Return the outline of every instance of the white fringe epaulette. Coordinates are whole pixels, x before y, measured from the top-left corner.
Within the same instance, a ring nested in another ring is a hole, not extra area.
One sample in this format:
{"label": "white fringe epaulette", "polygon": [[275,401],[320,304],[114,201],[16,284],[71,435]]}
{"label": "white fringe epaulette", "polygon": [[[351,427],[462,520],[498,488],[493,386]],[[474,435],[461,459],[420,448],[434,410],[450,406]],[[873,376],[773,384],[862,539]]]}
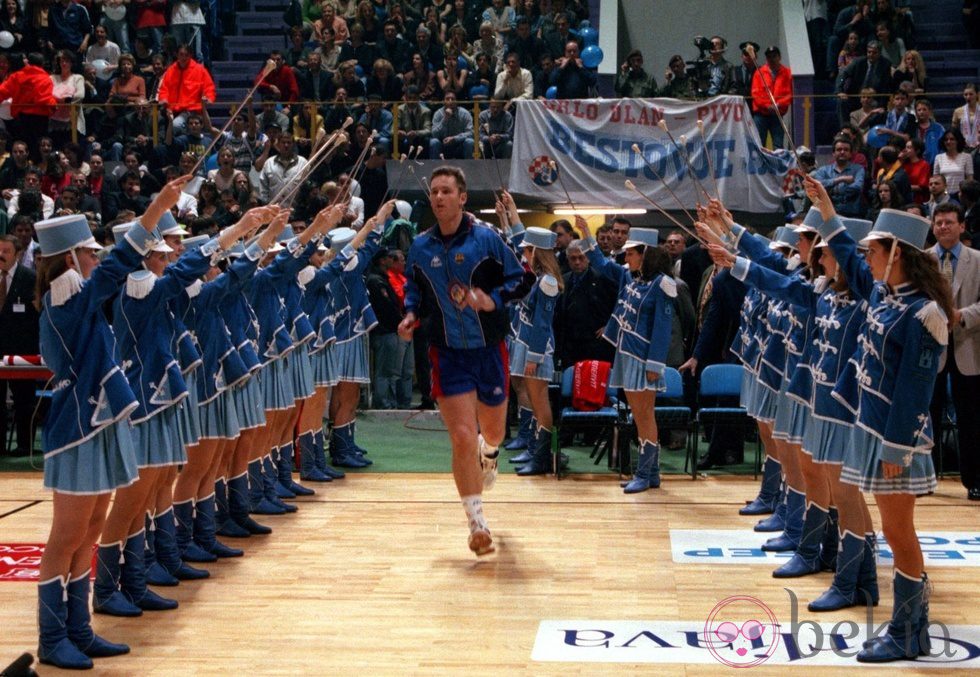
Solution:
{"label": "white fringe epaulette", "polygon": [[930,301],[917,311],[915,316],[923,325],[940,345],[945,346],[948,344],[948,318],[944,312],[935,301]]}
{"label": "white fringe epaulette", "polygon": [[201,280],[195,280],[192,284],[187,286],[185,290],[188,295],[191,299],[195,298],[200,293],[203,283]]}
{"label": "white fringe epaulette", "polygon": [[126,285],[126,295],[135,299],[144,299],[152,290],[157,280],[157,276],[147,270],[138,270],[128,275]]}
{"label": "white fringe epaulette", "polygon": [[61,306],[81,290],[84,280],[81,276],[75,269],[69,268],[64,273],[53,280],[50,286],[51,302],[53,306]]}
{"label": "white fringe epaulette", "polygon": [[798,254],[794,254],[787,259],[787,270],[794,270],[802,265],[802,261]]}
{"label": "white fringe epaulette", "polygon": [[306,285],[312,281],[316,273],[316,269],[312,266],[307,266],[301,269],[297,275],[297,280],[300,286],[305,290]]}
{"label": "white fringe epaulette", "polygon": [[539,287],[544,294],[549,297],[557,296],[560,290],[558,284],[557,279],[553,276],[549,274],[544,274],[541,278]]}
{"label": "white fringe epaulette", "polygon": [[677,286],[675,280],[667,275],[662,275],[660,281],[660,286],[662,290],[669,298],[677,298]]}

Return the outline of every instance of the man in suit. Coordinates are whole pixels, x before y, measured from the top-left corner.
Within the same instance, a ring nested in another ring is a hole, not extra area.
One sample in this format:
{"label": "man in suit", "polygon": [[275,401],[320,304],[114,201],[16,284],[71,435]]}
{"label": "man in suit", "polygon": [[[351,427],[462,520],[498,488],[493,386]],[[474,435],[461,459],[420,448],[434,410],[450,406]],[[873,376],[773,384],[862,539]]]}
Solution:
{"label": "man in suit", "polygon": [[332,79],[332,75],[326,70],[322,68],[322,59],[319,51],[314,51],[309,54],[306,68],[297,72],[300,99],[304,101],[314,101],[318,102],[332,100],[335,90]]}
{"label": "man in suit", "polygon": [[[39,325],[38,314],[33,305],[35,278],[34,271],[18,264],[21,245],[17,238],[10,235],[0,236],[0,326],[4,327],[0,333],[0,355],[35,355],[39,353]],[[10,380],[0,379],[0,444],[6,452],[7,430],[7,387],[11,389],[14,405],[14,418],[16,430],[16,447],[12,455],[28,455],[33,447],[33,435],[32,419],[35,402],[35,382],[28,380]]]}
{"label": "man in suit", "polygon": [[572,240],[565,249],[569,270],[564,276],[564,292],[559,297],[554,324],[556,343],[556,356],[563,370],[578,362],[585,360],[599,360],[612,362],[614,355],[613,345],[601,338],[602,331],[615,306],[618,295],[618,289],[592,269],[584,252],[582,240]]}
{"label": "man in suit", "polygon": [[867,44],[865,57],[857,58],[841,71],[836,82],[836,91],[840,100],[841,126],[847,123],[851,112],[859,107],[860,103],[859,95],[861,90],[867,88],[873,89],[880,95],[890,94],[893,90],[891,72],[892,63],[882,55],[879,41],[872,40]]}
{"label": "man in suit", "polygon": [[[976,397],[980,389],[980,252],[964,246],[959,239],[966,229],[962,206],[954,203],[936,205],[932,218],[933,230],[937,243],[932,250],[939,260],[940,270],[951,282],[955,311],[949,320],[950,340],[940,365],[931,410],[937,443],[933,451],[938,469],[940,459],[945,460],[939,428],[949,391],[956,412],[957,432],[961,479],[970,500],[980,501],[980,398]],[[947,376],[950,388],[947,392]]]}

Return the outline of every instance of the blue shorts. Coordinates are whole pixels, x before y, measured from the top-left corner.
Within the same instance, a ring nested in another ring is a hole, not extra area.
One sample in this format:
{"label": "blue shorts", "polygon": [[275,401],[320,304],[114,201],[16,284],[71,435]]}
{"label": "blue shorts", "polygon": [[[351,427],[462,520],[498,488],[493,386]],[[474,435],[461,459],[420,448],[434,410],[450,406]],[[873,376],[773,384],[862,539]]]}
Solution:
{"label": "blue shorts", "polygon": [[478,400],[487,406],[496,406],[506,401],[508,397],[509,381],[509,360],[505,344],[502,340],[499,344],[475,349],[458,349],[429,346],[429,357],[431,366],[432,392],[433,398],[456,395],[476,391]]}

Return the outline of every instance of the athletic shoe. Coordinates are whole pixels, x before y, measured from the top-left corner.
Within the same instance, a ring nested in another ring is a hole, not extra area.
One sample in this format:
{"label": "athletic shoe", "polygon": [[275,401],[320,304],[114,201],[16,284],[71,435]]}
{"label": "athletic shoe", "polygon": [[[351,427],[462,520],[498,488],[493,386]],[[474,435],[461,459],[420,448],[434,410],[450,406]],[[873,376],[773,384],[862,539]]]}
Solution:
{"label": "athletic shoe", "polygon": [[468,542],[470,550],[474,552],[477,556],[482,556],[491,553],[495,551],[491,536],[488,530],[478,529],[470,533]]}
{"label": "athletic shoe", "polygon": [[497,477],[497,470],[499,450],[488,445],[480,433],[478,436],[478,451],[481,469],[483,477],[483,489],[487,491],[493,488]]}

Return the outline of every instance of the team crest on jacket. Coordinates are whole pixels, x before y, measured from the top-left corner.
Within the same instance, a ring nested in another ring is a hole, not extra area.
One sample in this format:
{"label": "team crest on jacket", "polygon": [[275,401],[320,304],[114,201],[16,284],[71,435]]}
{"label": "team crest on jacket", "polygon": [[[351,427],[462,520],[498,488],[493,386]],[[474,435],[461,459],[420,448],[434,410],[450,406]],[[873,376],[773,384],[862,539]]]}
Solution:
{"label": "team crest on jacket", "polygon": [[558,172],[557,165],[552,165],[552,159],[547,155],[542,155],[534,158],[528,167],[528,172],[531,179],[537,186],[548,186],[554,184],[558,177]]}

